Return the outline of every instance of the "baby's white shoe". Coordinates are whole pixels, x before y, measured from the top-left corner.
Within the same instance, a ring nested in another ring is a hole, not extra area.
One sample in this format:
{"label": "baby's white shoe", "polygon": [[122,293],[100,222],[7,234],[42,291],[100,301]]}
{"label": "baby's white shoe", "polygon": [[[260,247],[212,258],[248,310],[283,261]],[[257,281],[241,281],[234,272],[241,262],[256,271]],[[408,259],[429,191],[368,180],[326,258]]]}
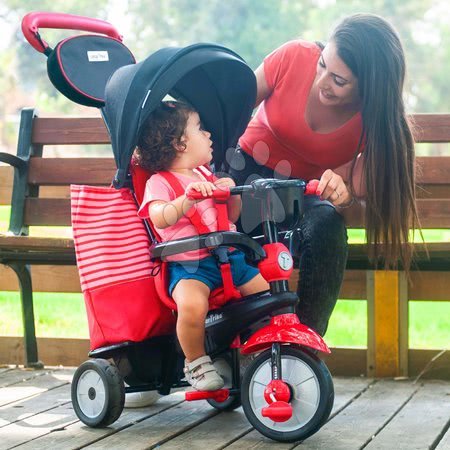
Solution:
{"label": "baby's white shoe", "polygon": [[185,361],[184,372],[186,376],[186,380],[197,390],[206,391],[212,391],[220,389],[224,386],[224,381],[215,368],[209,356],[205,355],[189,363]]}

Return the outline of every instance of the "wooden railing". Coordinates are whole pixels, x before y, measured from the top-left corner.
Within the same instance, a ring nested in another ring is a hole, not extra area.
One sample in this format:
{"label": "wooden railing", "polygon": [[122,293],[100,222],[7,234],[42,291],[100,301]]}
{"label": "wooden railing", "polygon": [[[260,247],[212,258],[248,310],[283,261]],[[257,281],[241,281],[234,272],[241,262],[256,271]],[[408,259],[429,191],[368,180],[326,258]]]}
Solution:
{"label": "wooden railing", "polygon": [[[351,245],[349,267],[346,271],[340,298],[367,301],[368,340],[366,348],[335,348],[327,362],[334,374],[385,376],[406,375],[413,376],[421,372],[427,364],[440,349],[419,350],[408,348],[408,302],[417,300],[432,301],[450,301],[448,258],[435,270],[413,271],[409,282],[402,271],[386,271],[366,270],[364,259],[358,260],[358,252],[364,254],[364,246]],[[450,228],[450,156],[417,158],[421,169],[418,173],[418,205],[423,226],[427,228]],[[93,118],[82,119],[38,118],[34,121],[32,142],[37,145],[107,144],[109,139],[101,119]],[[69,190],[58,177],[58,164],[70,165],[75,161],[65,158],[37,158],[32,164],[42,164],[41,168],[54,176],[54,184],[40,187],[39,204],[29,203],[26,210],[29,220],[35,215],[35,208],[47,207],[61,216],[60,225],[68,225]],[[76,266],[50,266],[32,266],[33,292],[81,292]],[[47,364],[77,365],[87,357],[88,339],[70,339],[38,338],[39,357]],[[450,142],[450,115],[414,115],[418,142]],[[22,337],[0,337],[0,363],[22,363],[23,355]],[[110,181],[114,172],[113,159],[99,159],[97,169],[85,174],[83,182],[87,184],[104,184]],[[0,205],[10,204],[13,173],[10,167],[0,166]],[[0,291],[17,291],[19,287],[16,276],[8,267],[0,265]],[[439,358],[428,373],[433,377],[450,377],[450,355],[446,353]],[[346,219],[349,226],[362,227],[362,212],[356,208],[346,211]],[[294,273],[290,285],[295,286],[298,273]],[[436,254],[438,247],[432,247],[431,258]],[[71,147],[65,147],[65,152],[69,153]],[[33,183],[39,184],[40,180],[36,178]],[[81,169],[74,164],[74,171]],[[444,244],[444,253],[448,250]]]}

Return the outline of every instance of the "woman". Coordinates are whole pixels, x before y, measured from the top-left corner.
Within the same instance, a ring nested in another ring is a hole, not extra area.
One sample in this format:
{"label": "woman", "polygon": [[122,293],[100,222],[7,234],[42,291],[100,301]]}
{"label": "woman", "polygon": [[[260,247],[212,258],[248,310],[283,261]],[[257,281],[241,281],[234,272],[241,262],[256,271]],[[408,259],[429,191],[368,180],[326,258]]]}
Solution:
{"label": "woman", "polygon": [[[230,174],[239,185],[261,177],[320,179],[317,198],[306,198],[305,213],[300,226],[301,245],[299,255],[300,278],[298,289],[300,300],[298,313],[302,322],[324,335],[341,286],[347,255],[347,236],[340,210],[351,205],[357,200],[364,200],[366,208],[366,234],[368,242],[373,243],[372,255],[376,260],[381,253],[386,266],[395,266],[399,259],[407,268],[410,261],[408,242],[409,227],[417,223],[414,180],[414,142],[405,114],[402,95],[405,72],[405,60],[399,37],[390,24],[380,17],[367,14],[356,14],[345,19],[334,31],[329,42],[323,49],[320,45],[299,40],[288,42],[270,54],[256,71],[258,111],[250,123],[230,161]],[[249,205],[244,205],[241,221],[242,231],[255,233],[254,213]]]}

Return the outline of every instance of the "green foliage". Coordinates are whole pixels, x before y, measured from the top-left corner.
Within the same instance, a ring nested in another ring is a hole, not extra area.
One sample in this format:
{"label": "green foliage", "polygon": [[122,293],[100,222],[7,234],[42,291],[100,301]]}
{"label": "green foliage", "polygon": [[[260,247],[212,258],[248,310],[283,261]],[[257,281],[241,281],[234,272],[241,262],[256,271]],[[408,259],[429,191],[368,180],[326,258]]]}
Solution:
{"label": "green foliage", "polygon": [[[81,294],[39,293],[34,293],[34,304],[37,336],[48,337],[88,338],[88,329],[85,308]],[[415,302],[409,303],[409,334],[410,348],[449,348],[450,336],[449,318],[450,314],[450,303],[438,302]],[[329,346],[357,347],[367,347],[367,307],[365,301],[345,300],[339,300],[330,321],[325,340]],[[10,292],[0,292],[0,315],[3,319],[0,323],[0,335],[23,335],[19,294]]]}
{"label": "green foliage", "polygon": [[[361,11],[379,14],[389,20],[398,30],[403,42],[409,64],[408,97],[409,110],[417,112],[447,112],[449,103],[447,80],[450,69],[450,14],[446,0],[412,0],[404,1],[382,0],[263,0],[256,2],[249,0],[210,0],[201,4],[196,0],[131,0],[127,2],[114,0],[72,0],[40,1],[38,7],[33,0],[5,0],[3,8],[7,22],[15,25],[17,30],[10,47],[17,50],[17,71],[21,88],[30,92],[40,92],[36,100],[41,111],[51,110],[65,112],[75,111],[76,106],[68,101],[52,87],[45,74],[45,58],[26,44],[19,30],[20,19],[26,12],[38,9],[44,11],[72,13],[105,19],[114,18],[113,23],[125,36],[125,42],[140,60],[163,46],[183,46],[197,42],[214,42],[230,47],[246,59],[252,68],[256,68],[267,54],[284,42],[300,37],[310,40],[326,41],[333,28],[343,17]],[[73,32],[57,30],[45,30],[43,37],[53,45]]]}

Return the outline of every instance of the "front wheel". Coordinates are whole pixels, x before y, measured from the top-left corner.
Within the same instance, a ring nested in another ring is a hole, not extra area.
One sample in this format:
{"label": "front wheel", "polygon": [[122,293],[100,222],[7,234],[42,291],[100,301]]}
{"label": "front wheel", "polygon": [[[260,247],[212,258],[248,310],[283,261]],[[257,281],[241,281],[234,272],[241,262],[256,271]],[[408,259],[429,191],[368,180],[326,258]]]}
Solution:
{"label": "front wheel", "polygon": [[72,403],[76,414],[83,423],[91,427],[104,427],[112,423],[118,419],[123,410],[125,398],[125,390],[123,380],[116,366],[106,360],[100,359],[92,359],[85,362],[79,366],[74,375],[72,382],[71,393]]}
{"label": "front wheel", "polygon": [[282,442],[291,442],[303,440],[318,431],[328,418],[334,402],[334,390],[331,375],[325,364],[314,355],[297,347],[281,346],[282,380],[288,385],[290,392],[289,402],[293,410],[292,418],[284,422],[275,422],[269,418],[262,416],[262,409],[268,406],[264,396],[264,390],[272,379],[271,362],[271,350],[266,350],[253,360],[244,374],[241,390],[242,405],[246,416],[251,424],[262,434],[274,440]]}

